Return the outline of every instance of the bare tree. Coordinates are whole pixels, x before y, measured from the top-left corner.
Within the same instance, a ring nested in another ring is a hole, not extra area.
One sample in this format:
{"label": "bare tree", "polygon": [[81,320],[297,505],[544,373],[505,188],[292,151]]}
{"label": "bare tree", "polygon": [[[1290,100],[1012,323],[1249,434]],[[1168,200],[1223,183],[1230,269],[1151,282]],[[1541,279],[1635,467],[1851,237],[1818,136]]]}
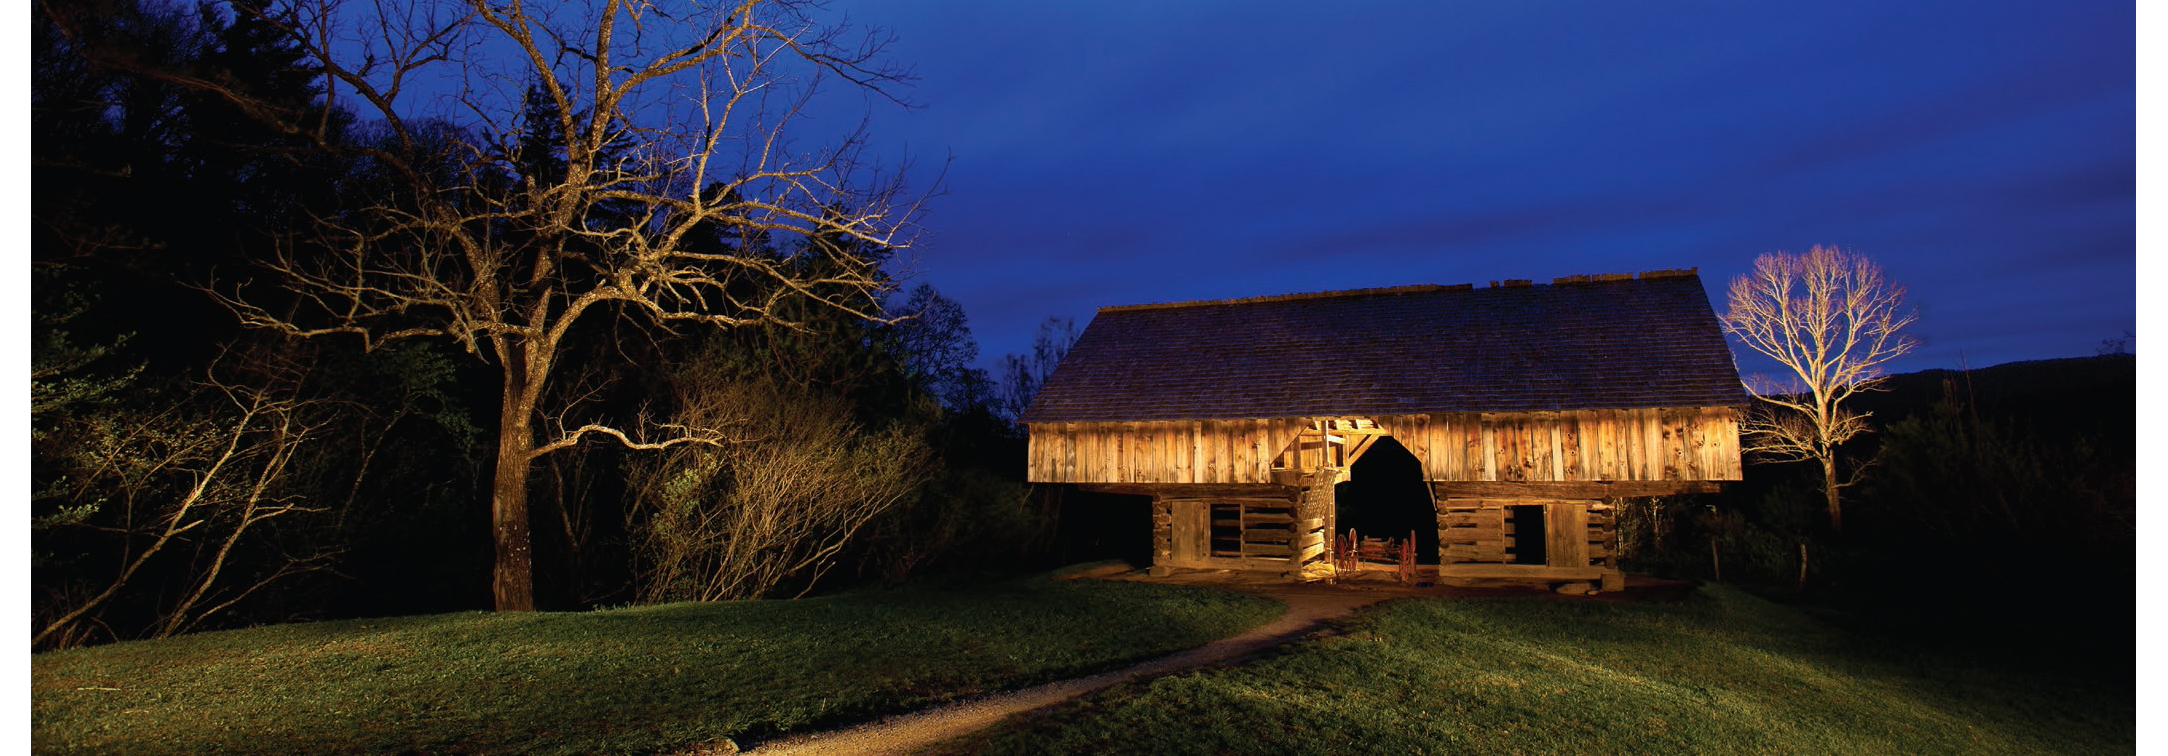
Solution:
{"label": "bare tree", "polygon": [[[179,596],[159,602],[151,638],[182,633],[269,585],[290,576],[326,566],[331,553],[290,556],[237,577],[228,571],[273,520],[324,509],[297,494],[290,470],[300,452],[318,442],[335,419],[323,401],[303,396],[300,367],[247,357],[221,361],[177,401],[146,411],[120,409],[69,412],[39,432],[55,440],[63,486],[41,493],[52,513],[33,522],[36,530],[73,530],[119,547],[95,551],[114,558],[95,585],[61,585],[39,602],[33,645],[72,646],[87,640],[102,623],[101,612],[141,577],[176,585]],[[244,375],[230,375],[233,361],[242,363]]]}
{"label": "bare tree", "polygon": [[900,424],[881,431],[865,431],[849,421],[849,407],[838,400],[797,393],[764,381],[735,381],[721,386],[700,382],[681,386],[680,423],[716,427],[750,415],[764,418],[765,433],[747,431],[722,447],[687,446],[653,457],[638,466],[632,482],[643,506],[631,525],[644,566],[639,596],[645,602],[758,598],[793,575],[805,579],[806,590],[837,562],[838,555],[859,530],[911,494],[929,475],[929,451],[922,439]]}
{"label": "bare tree", "polygon": [[[567,415],[541,405],[569,333],[585,318],[627,318],[656,328],[800,325],[804,300],[872,319],[884,279],[856,249],[906,248],[918,204],[903,194],[900,170],[864,183],[862,126],[821,151],[799,151],[788,137],[822,83],[837,80],[884,95],[907,78],[876,60],[886,40],[814,22],[809,3],[754,0],[713,4],[664,4],[635,0],[529,5],[519,0],[419,0],[374,3],[348,16],[331,0],[305,0],[275,9],[237,2],[241,10],[275,24],[322,66],[326,91],[381,124],[381,138],[358,144],[319,141],[357,155],[380,188],[349,190],[345,207],[316,215],[313,229],[266,264],[286,291],[275,301],[230,284],[213,290],[248,325],[302,337],[352,335],[370,346],[409,337],[448,338],[502,371],[501,396],[491,507],[496,555],[492,593],[500,611],[534,608],[527,499],[529,473],[538,458],[599,434],[640,450],[722,442],[717,430]],[[860,244],[827,246],[831,264],[812,266],[727,240],[733,233],[851,240]],[[326,120],[264,106],[254,111],[303,133],[322,133]],[[452,110],[427,117],[407,101],[430,95]]]}
{"label": "bare tree", "polygon": [[910,291],[908,297],[894,312],[903,317],[889,329],[907,374],[918,387],[943,400],[951,409],[959,409],[958,397],[968,396],[968,390],[962,385],[979,353],[961,304],[945,296],[929,284],[921,283]]}
{"label": "bare tree", "polygon": [[1768,405],[1741,423],[1748,450],[1779,461],[1817,461],[1820,465],[1831,528],[1842,531],[1841,489],[1857,482],[1859,470],[1840,476],[1837,447],[1869,429],[1867,415],[1843,407],[1844,400],[1860,391],[1874,390],[1884,378],[1880,365],[1915,348],[1917,341],[1899,332],[1916,319],[1916,313],[1903,308],[1904,287],[1888,282],[1877,264],[1864,257],[1817,245],[1802,255],[1779,251],[1758,256],[1752,271],[1731,281],[1728,310],[1722,318],[1724,329],[1749,348],[1778,362],[1793,374],[1779,381],[1758,376],[1747,387]]}
{"label": "bare tree", "polygon": [[1004,357],[999,386],[1001,408],[1012,420],[1022,415],[1045,382],[1050,379],[1061,361],[1080,335],[1072,318],[1050,316],[1040,324],[1034,340],[1032,353],[1028,355],[1010,354]]}

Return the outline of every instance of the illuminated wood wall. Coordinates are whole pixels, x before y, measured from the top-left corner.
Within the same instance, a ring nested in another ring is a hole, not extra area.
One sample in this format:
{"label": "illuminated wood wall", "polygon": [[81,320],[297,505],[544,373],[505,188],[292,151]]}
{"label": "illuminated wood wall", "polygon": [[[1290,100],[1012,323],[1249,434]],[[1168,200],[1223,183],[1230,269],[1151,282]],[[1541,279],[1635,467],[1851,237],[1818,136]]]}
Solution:
{"label": "illuminated wood wall", "polygon": [[[1443,413],[1366,416],[1357,420],[1300,418],[1111,422],[1030,422],[1029,481],[1111,484],[1203,484],[1288,483],[1286,472],[1345,467],[1367,447],[1366,434],[1390,435],[1421,460],[1426,480],[1525,482],[1737,480],[1742,476],[1736,407],[1691,407],[1510,413]],[[1307,435],[1319,443],[1297,443]]]}

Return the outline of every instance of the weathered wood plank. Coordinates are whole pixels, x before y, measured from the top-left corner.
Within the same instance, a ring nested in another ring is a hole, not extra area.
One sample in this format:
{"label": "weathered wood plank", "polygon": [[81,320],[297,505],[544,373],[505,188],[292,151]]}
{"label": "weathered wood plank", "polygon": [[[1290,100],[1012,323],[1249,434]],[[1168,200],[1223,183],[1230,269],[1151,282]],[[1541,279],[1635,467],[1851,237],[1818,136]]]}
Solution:
{"label": "weathered wood plank", "polygon": [[1095,423],[1094,436],[1096,450],[1094,461],[1096,468],[1096,479],[1109,480],[1121,483],[1135,483],[1124,478],[1119,463],[1119,436],[1112,422]]}
{"label": "weathered wood plank", "polygon": [[1305,563],[1322,559],[1326,548],[1323,542],[1304,545],[1298,552],[1296,562]]}
{"label": "weathered wood plank", "polygon": [[1529,481],[1545,480],[1544,470],[1548,468],[1548,447],[1536,418],[1524,415],[1518,419],[1519,444],[1518,455],[1521,462],[1520,480]]}
{"label": "weathered wood plank", "polygon": [[1172,503],[1176,516],[1176,556],[1185,561],[1192,561],[1205,556],[1210,550],[1210,528],[1205,524],[1209,521],[1210,507],[1203,502],[1195,501]]}
{"label": "weathered wood plank", "polygon": [[1171,470],[1171,466],[1166,462],[1163,438],[1167,426],[1163,423],[1143,423],[1134,425],[1137,441],[1135,448],[1133,477],[1139,482],[1154,483],[1169,482],[1163,479]]}
{"label": "weathered wood plank", "polygon": [[1207,466],[1210,439],[1206,429],[1206,421],[1192,421],[1190,424],[1192,436],[1193,457],[1190,480],[1197,482],[1209,482],[1211,473]]}
{"label": "weathered wood plank", "polygon": [[1082,480],[1078,473],[1077,423],[1065,422],[1060,425],[1062,432],[1062,441],[1061,446],[1062,454],[1061,471],[1055,479],[1070,482],[1077,482]]}
{"label": "weathered wood plank", "polygon": [[1165,483],[1265,483],[1275,467],[1345,465],[1379,433],[1391,434],[1419,458],[1425,477],[1431,481],[1566,482],[1681,480],[1737,480],[1740,476],[1736,407],[1561,411],[1529,413],[1452,413],[1328,419],[1334,437],[1330,459],[1320,454],[1318,432],[1306,432],[1312,421],[1300,418],[1034,423],[1029,426],[1026,473],[1033,482],[1158,484]]}
{"label": "weathered wood plank", "polygon": [[1269,474],[1260,476],[1258,471],[1270,469],[1269,454],[1262,450],[1260,419],[1240,420],[1241,429],[1238,438],[1242,448],[1239,454],[1240,463],[1237,469],[1237,480],[1252,482],[1262,479],[1269,479]]}
{"label": "weathered wood plank", "polygon": [[1212,435],[1212,478],[1209,483],[1234,483],[1234,423],[1227,420],[1211,420],[1205,427]]}
{"label": "weathered wood plank", "polygon": [[1655,496],[1688,493],[1713,493],[1722,490],[1718,481],[1627,481],[1539,482],[1445,481],[1432,483],[1433,493],[1440,498],[1486,496],[1525,499],[1599,499],[1617,496]]}
{"label": "weathered wood plank", "polygon": [[1647,454],[1645,470],[1637,479],[1650,480],[1663,480],[1668,479],[1663,472],[1666,466],[1666,444],[1663,432],[1663,423],[1659,409],[1641,410]]}
{"label": "weathered wood plank", "polygon": [[1078,422],[1069,434],[1075,457],[1071,470],[1072,479],[1078,481],[1090,481],[1092,472],[1091,463],[1090,423]]}
{"label": "weathered wood plank", "polygon": [[1106,424],[1108,446],[1106,460],[1109,466],[1109,473],[1115,481],[1128,483],[1147,483],[1133,475],[1134,469],[1133,449],[1136,440],[1134,423],[1117,422]]}
{"label": "weathered wood plank", "polygon": [[1419,461],[1418,470],[1427,470],[1428,458],[1428,442],[1422,437],[1418,422],[1425,415],[1380,415],[1375,418],[1379,428],[1389,434]]}
{"label": "weathered wood plank", "polygon": [[1596,457],[1596,479],[1623,479],[1628,478],[1619,462],[1623,455],[1619,440],[1617,414],[1615,410],[1597,410],[1593,414],[1596,430],[1592,452]]}
{"label": "weathered wood plank", "polygon": [[1545,509],[1546,528],[1545,539],[1545,563],[1554,566],[1584,566],[1588,564],[1586,531],[1586,525],[1582,517],[1585,512],[1585,506],[1572,502],[1546,502]]}
{"label": "weathered wood plank", "polygon": [[1529,460],[1529,450],[1527,446],[1527,431],[1525,418],[1516,414],[1509,416],[1501,422],[1501,427],[1504,432],[1500,450],[1501,458],[1500,480],[1527,481],[1527,471]]}
{"label": "weathered wood plank", "polygon": [[1026,424],[1027,432],[1027,481],[1038,481],[1047,480],[1041,448],[1048,442],[1049,436],[1042,432],[1035,432],[1031,430],[1035,424]]}
{"label": "weathered wood plank", "polygon": [[1296,436],[1310,426],[1311,421],[1303,418],[1282,418],[1275,420],[1267,421],[1267,432],[1263,440],[1267,451],[1276,450],[1292,444]]}
{"label": "weathered wood plank", "polygon": [[1497,443],[1497,480],[1506,481],[1518,481],[1525,480],[1521,444],[1523,429],[1518,415],[1505,415],[1498,420],[1496,437]]}
{"label": "weathered wood plank", "polygon": [[1129,480],[1142,483],[1157,483],[1160,467],[1156,464],[1158,451],[1156,444],[1156,424],[1141,424],[1132,422],[1124,424],[1123,431],[1131,438],[1127,447],[1128,457],[1127,461]]}
{"label": "weathered wood plank", "polygon": [[1071,440],[1076,456],[1076,462],[1071,474],[1078,480],[1098,480],[1099,469],[1096,458],[1097,450],[1097,423],[1079,422],[1072,433]]}
{"label": "weathered wood plank", "polygon": [[1479,479],[1489,481],[1499,480],[1497,472],[1498,465],[1497,444],[1496,439],[1497,433],[1492,417],[1488,412],[1481,416],[1478,456],[1474,458],[1480,460],[1481,472]]}
{"label": "weathered wood plank", "polygon": [[1678,424],[1676,414],[1668,410],[1658,410],[1657,421],[1663,442],[1660,479],[1669,480],[1681,479],[1682,475],[1681,465],[1684,458],[1684,445],[1683,430]]}
{"label": "weathered wood plank", "polygon": [[1583,458],[1580,443],[1580,430],[1584,413],[1580,411],[1560,413],[1559,444],[1561,454],[1558,481],[1573,481],[1584,480],[1589,478],[1581,467]]}
{"label": "weathered wood plank", "polygon": [[1060,424],[1061,431],[1060,470],[1056,475],[1062,480],[1069,482],[1081,481],[1080,458],[1081,453],[1078,423],[1066,422]]}
{"label": "weathered wood plank", "polygon": [[1554,481],[1560,479],[1555,472],[1556,456],[1554,434],[1556,413],[1539,413],[1523,421],[1527,432],[1529,468],[1525,479],[1533,481]]}

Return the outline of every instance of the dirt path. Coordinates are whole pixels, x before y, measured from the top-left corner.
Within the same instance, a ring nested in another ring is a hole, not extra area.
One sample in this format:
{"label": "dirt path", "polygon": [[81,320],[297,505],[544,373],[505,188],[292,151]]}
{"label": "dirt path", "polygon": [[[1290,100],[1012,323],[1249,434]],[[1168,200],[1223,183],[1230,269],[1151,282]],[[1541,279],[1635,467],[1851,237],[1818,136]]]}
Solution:
{"label": "dirt path", "polygon": [[[1195,648],[1098,675],[1049,683],[1003,694],[890,717],[845,729],[800,735],[758,744],[744,753],[766,756],[814,756],[903,753],[986,728],[1010,716],[1049,707],[1131,679],[1155,676],[1238,659],[1299,638],[1320,628],[1324,622],[1378,601],[1409,596],[1534,596],[1572,600],[1671,600],[1692,589],[1692,584],[1630,575],[1624,592],[1604,592],[1600,596],[1566,597],[1522,586],[1458,588],[1408,586],[1380,576],[1342,580],[1336,585],[1290,583],[1267,576],[1223,571],[1185,571],[1166,578],[1143,578],[1139,572],[1116,576],[1100,572],[1079,577],[1148,580],[1211,586],[1248,592],[1280,600],[1289,606],[1279,618],[1252,630]],[[678,756],[717,756],[740,753],[733,744],[689,752]]]}
{"label": "dirt path", "polygon": [[760,744],[746,753],[767,756],[810,756],[901,753],[982,729],[1010,716],[1054,705],[1135,678],[1155,676],[1239,658],[1296,639],[1319,628],[1323,621],[1347,614],[1359,607],[1412,592],[1364,590],[1279,583],[1275,585],[1234,586],[1283,601],[1289,607],[1279,618],[1249,631],[1195,648],[1099,675],[1054,682],[990,697],[896,716],[845,729],[798,736]]}

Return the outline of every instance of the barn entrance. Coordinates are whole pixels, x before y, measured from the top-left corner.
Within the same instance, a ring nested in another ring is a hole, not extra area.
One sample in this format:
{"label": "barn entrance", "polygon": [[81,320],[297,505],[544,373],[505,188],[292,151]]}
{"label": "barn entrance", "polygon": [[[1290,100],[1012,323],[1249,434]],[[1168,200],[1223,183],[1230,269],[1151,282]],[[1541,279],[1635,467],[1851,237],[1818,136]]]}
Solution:
{"label": "barn entrance", "polygon": [[1335,485],[1335,536],[1344,537],[1351,528],[1367,538],[1383,537],[1402,541],[1414,533],[1417,564],[1436,565],[1439,561],[1437,513],[1420,460],[1390,436],[1380,436],[1350,466],[1349,479]]}

